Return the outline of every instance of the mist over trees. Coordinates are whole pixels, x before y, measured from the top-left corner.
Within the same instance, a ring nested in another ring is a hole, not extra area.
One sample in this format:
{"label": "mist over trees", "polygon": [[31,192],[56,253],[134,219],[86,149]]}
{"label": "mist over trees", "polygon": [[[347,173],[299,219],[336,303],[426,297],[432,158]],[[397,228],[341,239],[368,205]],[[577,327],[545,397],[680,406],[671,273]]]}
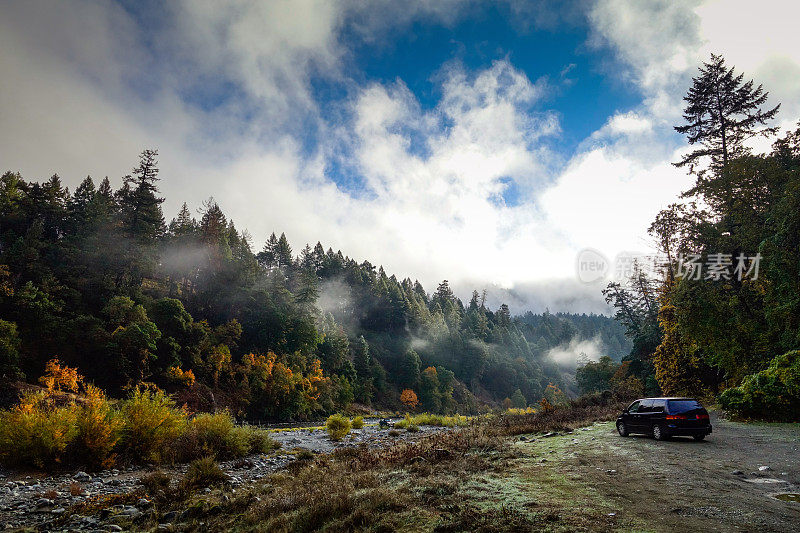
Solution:
{"label": "mist over trees", "polygon": [[56,175],[41,184],[8,171],[0,179],[0,370],[5,385],[22,378],[34,383],[55,356],[116,396],[146,382],[174,394],[178,402],[196,410],[228,409],[237,415],[259,420],[308,418],[342,409],[354,402],[387,408],[402,408],[401,391],[411,391],[423,410],[442,412],[474,412],[512,397],[515,405],[537,403],[551,384],[567,391],[571,387],[561,368],[546,356],[550,349],[577,339],[600,339],[616,360],[629,350],[622,328],[608,317],[546,313],[513,318],[507,305],[490,311],[477,291],[465,306],[444,280],[432,294],[411,278],[399,279],[367,261],[358,262],[319,243],[294,251],[285,234],[272,234],[260,249],[254,249],[248,232],[239,230],[212,198],[195,213],[185,203],[175,218],[166,223],[161,208],[157,150],[144,150],[138,164],[115,191],[106,177],[98,184],[89,176],[71,193]]}

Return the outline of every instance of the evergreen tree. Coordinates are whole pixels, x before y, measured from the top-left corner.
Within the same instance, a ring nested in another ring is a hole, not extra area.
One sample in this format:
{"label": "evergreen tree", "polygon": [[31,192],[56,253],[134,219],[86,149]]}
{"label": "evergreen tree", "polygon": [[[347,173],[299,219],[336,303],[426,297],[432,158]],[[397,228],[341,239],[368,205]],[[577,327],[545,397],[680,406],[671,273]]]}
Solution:
{"label": "evergreen tree", "polygon": [[360,336],[355,347],[353,363],[356,372],[357,380],[355,395],[357,401],[367,404],[369,404],[373,395],[373,387],[371,366],[372,366],[368,343],[363,336]]}
{"label": "evergreen tree", "polygon": [[165,199],[157,197],[158,191],[157,184],[159,171],[157,158],[158,150],[146,149],[140,155],[140,161],[138,166],[134,168],[132,176],[126,176],[124,183],[125,187],[120,199],[127,231],[131,237],[144,241],[152,241],[162,236],[165,229],[165,224],[161,206]]}
{"label": "evergreen tree", "polygon": [[717,171],[726,166],[730,158],[739,157],[748,153],[744,142],[755,136],[775,134],[777,128],[764,126],[777,114],[780,104],[769,110],[760,109],[767,102],[768,94],[760,84],[755,88],[753,80],[743,82],[743,74],[736,74],[733,67],[727,67],[722,56],[712,54],[711,59],[700,68],[700,75],[693,78],[693,84],[684,98],[686,105],[683,116],[686,124],[674,127],[676,131],[687,136],[688,142],[692,145],[699,143],[701,147],[684,156],[675,166],[681,167],[688,164],[692,173],[700,158],[709,158],[713,170]]}

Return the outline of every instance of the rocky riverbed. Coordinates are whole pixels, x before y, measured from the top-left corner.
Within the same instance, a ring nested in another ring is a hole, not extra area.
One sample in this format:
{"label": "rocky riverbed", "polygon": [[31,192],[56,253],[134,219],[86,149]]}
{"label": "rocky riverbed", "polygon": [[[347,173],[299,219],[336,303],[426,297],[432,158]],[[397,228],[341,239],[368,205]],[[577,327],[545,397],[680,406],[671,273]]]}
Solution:
{"label": "rocky riverbed", "polygon": [[[34,472],[0,472],[0,528],[10,530],[26,527],[34,527],[41,531],[122,531],[115,519],[131,520],[152,512],[152,504],[145,497],[132,502],[113,504],[114,497],[128,495],[142,489],[139,478],[157,469],[179,480],[187,470],[187,464],[167,467],[137,466],[91,473],[79,471],[50,475]],[[260,454],[220,463],[220,467],[229,477],[233,490],[238,486],[256,481],[284,467],[296,459],[298,453],[303,450],[319,453],[329,453],[338,448],[361,446],[376,447],[387,446],[400,441],[412,441],[446,428],[422,426],[418,432],[413,433],[402,430],[392,431],[378,428],[375,419],[359,430],[354,430],[340,442],[332,442],[324,429],[304,428],[275,431],[272,435],[283,447],[270,455]],[[110,506],[90,515],[75,514],[71,510],[94,502],[111,502]],[[69,514],[69,520],[63,524],[65,512]]]}

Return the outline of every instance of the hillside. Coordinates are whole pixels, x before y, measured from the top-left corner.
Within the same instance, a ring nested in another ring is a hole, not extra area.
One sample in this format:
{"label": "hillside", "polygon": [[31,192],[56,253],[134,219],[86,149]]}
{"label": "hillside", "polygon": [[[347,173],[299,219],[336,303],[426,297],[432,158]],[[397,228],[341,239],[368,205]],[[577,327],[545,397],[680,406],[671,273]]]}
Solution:
{"label": "hillside", "polygon": [[155,151],[147,150],[120,190],[113,190],[107,177],[97,186],[89,176],[71,193],[56,176],[42,183],[28,181],[9,171],[0,181],[0,368],[6,381],[22,378],[34,383],[54,357],[116,396],[144,383],[155,383],[197,411],[226,407],[235,414],[256,420],[305,419],[347,408],[353,401],[386,409],[398,409],[402,390],[413,390],[422,408],[432,412],[475,412],[508,399],[518,406],[538,402],[552,382],[554,393],[569,386],[561,373],[574,370],[574,364],[560,367],[548,355],[553,348],[567,349],[577,340],[597,343],[617,360],[630,349],[622,327],[609,317],[547,313],[513,318],[507,306],[488,310],[477,290],[466,305],[453,294],[446,279],[430,294],[419,282],[396,277],[366,261],[359,262],[319,243],[294,254],[285,235],[272,235],[258,253],[253,250],[248,232],[239,230],[212,199],[202,206],[198,221],[186,205],[168,225],[164,220],[157,186],[159,177]]}

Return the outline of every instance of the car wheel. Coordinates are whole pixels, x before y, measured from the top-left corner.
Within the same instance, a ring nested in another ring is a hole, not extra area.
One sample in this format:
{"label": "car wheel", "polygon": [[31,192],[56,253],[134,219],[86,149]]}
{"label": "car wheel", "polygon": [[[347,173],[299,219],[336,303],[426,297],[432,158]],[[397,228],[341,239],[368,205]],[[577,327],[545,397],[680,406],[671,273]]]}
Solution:
{"label": "car wheel", "polygon": [[693,435],[694,440],[698,441],[702,441],[704,440],[706,435],[699,434],[697,435]]}
{"label": "car wheel", "polygon": [[625,422],[619,422],[617,425],[617,429],[619,433],[620,436],[625,437],[629,436],[628,428],[627,427],[624,423]]}
{"label": "car wheel", "polygon": [[655,440],[666,440],[668,437],[667,433],[663,429],[660,424],[655,424],[652,429],[652,433]]}

